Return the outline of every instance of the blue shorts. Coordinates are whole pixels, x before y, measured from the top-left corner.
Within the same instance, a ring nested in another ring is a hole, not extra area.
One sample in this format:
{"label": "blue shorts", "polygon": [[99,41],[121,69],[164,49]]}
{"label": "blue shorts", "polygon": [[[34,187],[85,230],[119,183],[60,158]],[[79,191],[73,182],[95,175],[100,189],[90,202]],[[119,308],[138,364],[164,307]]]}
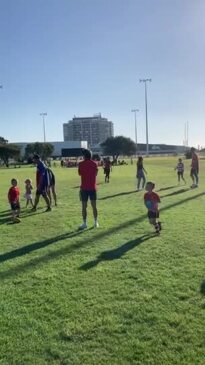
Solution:
{"label": "blue shorts", "polygon": [[96,201],[97,197],[97,195],[96,190],[80,190],[80,200],[84,202],[87,202],[88,200],[89,197],[91,201]]}

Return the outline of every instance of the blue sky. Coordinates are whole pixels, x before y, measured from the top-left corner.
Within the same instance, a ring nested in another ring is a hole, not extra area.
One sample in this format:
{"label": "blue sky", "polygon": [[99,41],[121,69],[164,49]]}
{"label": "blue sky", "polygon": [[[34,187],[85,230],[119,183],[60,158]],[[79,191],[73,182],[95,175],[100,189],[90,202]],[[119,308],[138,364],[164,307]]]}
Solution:
{"label": "blue sky", "polygon": [[4,85],[0,92],[0,135],[12,142],[23,141],[43,141],[43,132],[41,112],[47,112],[46,123],[46,139],[52,141],[63,140],[63,124],[75,116],[90,116],[99,112],[105,117],[114,122],[115,135],[124,135],[134,139],[134,116],[130,109],[138,108],[138,142],[145,142],[145,120],[144,85],[138,82],[140,78],[152,78],[152,83],[148,83],[148,104],[149,138],[150,143],[165,143],[182,144],[184,137],[184,124],[189,120],[189,145],[205,146],[205,125],[204,121],[205,101],[205,28],[204,24],[205,12],[205,0],[17,0],[0,0],[0,84]]}

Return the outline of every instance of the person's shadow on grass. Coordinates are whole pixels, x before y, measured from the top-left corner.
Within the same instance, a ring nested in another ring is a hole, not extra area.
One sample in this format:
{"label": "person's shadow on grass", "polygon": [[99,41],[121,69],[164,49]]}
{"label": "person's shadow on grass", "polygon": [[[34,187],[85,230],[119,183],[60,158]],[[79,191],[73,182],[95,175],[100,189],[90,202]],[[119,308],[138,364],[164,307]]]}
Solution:
{"label": "person's shadow on grass", "polygon": [[80,266],[80,269],[86,271],[96,266],[101,262],[106,261],[110,261],[119,259],[129,251],[133,249],[139,245],[145,242],[154,237],[156,237],[156,234],[152,233],[150,234],[145,234],[133,240],[127,242],[122,245],[121,246],[114,249],[102,252],[96,259],[88,262]]}
{"label": "person's shadow on grass", "polygon": [[201,294],[205,295],[205,280],[203,280],[201,284],[200,290]]}

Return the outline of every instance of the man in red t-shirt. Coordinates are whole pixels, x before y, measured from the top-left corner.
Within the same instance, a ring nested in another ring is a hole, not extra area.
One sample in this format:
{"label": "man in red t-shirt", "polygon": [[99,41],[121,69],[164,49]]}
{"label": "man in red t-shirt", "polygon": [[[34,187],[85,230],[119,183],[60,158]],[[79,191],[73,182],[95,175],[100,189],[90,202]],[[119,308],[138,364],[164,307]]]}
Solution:
{"label": "man in red t-shirt", "polygon": [[198,182],[199,166],[198,155],[196,154],[195,149],[193,146],[191,149],[191,154],[192,158],[191,167],[190,175],[192,179],[193,183],[191,187],[193,188],[198,187]]}
{"label": "man in red t-shirt", "polygon": [[84,229],[87,228],[87,206],[88,198],[90,198],[90,200],[93,212],[94,220],[94,227],[99,227],[99,225],[97,219],[97,214],[98,216],[96,205],[96,200],[97,196],[96,191],[96,178],[98,171],[97,163],[95,161],[91,160],[91,153],[90,151],[85,149],[83,152],[83,156],[84,160],[83,161],[79,163],[78,172],[81,177],[80,196],[80,197],[82,204],[82,212],[83,222],[81,226],[80,225],[80,229]]}

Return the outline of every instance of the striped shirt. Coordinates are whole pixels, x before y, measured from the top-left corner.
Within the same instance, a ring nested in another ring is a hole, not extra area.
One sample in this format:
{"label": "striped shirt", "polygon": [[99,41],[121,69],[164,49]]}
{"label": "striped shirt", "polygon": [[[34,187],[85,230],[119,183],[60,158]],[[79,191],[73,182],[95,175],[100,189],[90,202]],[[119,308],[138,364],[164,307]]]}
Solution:
{"label": "striped shirt", "polygon": [[180,162],[178,163],[176,168],[178,172],[184,172],[184,166],[183,162]]}

